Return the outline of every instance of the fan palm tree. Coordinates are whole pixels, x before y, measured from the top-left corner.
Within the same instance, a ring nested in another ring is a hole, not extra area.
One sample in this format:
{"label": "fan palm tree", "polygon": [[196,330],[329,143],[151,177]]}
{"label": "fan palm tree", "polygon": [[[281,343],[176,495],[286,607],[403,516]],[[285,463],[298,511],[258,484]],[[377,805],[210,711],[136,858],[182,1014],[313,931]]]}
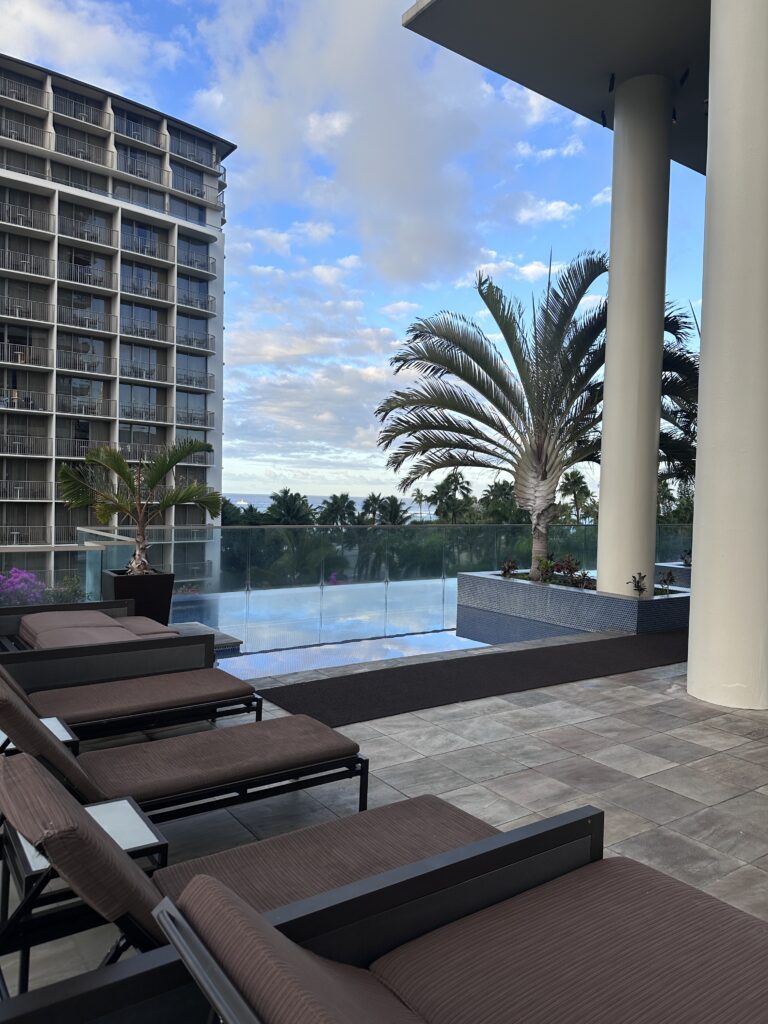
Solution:
{"label": "fan palm tree", "polygon": [[[416,371],[420,377],[414,385],[391,394],[376,410],[383,424],[378,443],[390,452],[387,464],[397,471],[410,464],[399,485],[403,491],[440,468],[479,467],[508,475],[514,481],[517,504],[530,514],[533,533],[531,578],[538,579],[538,562],[548,551],[548,528],[557,513],[556,494],[563,473],[580,462],[599,461],[607,305],[603,299],[581,311],[579,306],[593,284],[609,269],[606,255],[586,251],[569,264],[534,306],[529,324],[521,304],[508,298],[486,275],[478,275],[477,289],[502,338],[512,363],[506,360],[477,324],[460,314],[445,312],[412,323],[405,346],[391,359],[395,371]],[[695,448],[688,418],[695,402],[698,380],[698,361],[685,347],[691,324],[683,313],[668,307],[665,317],[665,330],[675,342],[665,342],[662,379],[661,467],[664,475],[691,476]]]}
{"label": "fan palm tree", "polygon": [[293,492],[287,487],[270,495],[270,504],[264,515],[267,524],[288,526],[299,525],[311,525],[315,520],[314,512],[306,497],[297,492]]}
{"label": "fan palm tree", "polygon": [[559,488],[561,497],[572,500],[574,516],[577,525],[580,524],[582,508],[592,495],[583,473],[577,469],[573,469],[564,473]]}
{"label": "fan palm tree", "polygon": [[148,461],[139,460],[133,467],[119,451],[106,445],[89,451],[83,464],[74,467],[64,463],[58,472],[62,498],[68,509],[93,508],[98,522],[107,525],[117,515],[135,527],[135,551],[126,568],[130,575],[145,575],[153,572],[148,560],[147,528],[154,522],[162,522],[166,511],[181,504],[193,504],[215,518],[221,514],[222,496],[199,481],[178,484],[167,482],[177,465],[194,454],[214,450],[209,443],[195,440],[183,440],[165,448]]}
{"label": "fan palm tree", "polygon": [[374,525],[379,519],[385,500],[380,493],[371,492],[364,500],[361,511],[361,520],[364,522],[369,522]]}
{"label": "fan palm tree", "polygon": [[[429,497],[430,504],[435,507],[435,511],[438,518],[455,524],[461,514],[467,511],[473,504],[472,488],[457,464],[435,487]],[[401,485],[401,490],[406,490],[405,486]]]}
{"label": "fan palm tree", "polygon": [[391,495],[383,499],[381,510],[379,516],[379,520],[380,524],[394,526],[406,525],[409,521],[411,517],[407,509],[406,503],[395,495]]}
{"label": "fan palm tree", "polygon": [[357,515],[356,505],[347,492],[340,494],[333,494],[321,503],[317,519],[318,523],[323,525],[342,526],[355,523]]}

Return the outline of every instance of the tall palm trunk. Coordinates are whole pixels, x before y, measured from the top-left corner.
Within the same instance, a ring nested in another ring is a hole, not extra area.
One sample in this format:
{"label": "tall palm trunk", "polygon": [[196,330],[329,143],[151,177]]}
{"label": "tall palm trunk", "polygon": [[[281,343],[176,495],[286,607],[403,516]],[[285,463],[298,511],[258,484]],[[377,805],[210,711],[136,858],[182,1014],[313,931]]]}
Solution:
{"label": "tall palm trunk", "polygon": [[134,553],[128,564],[128,572],[133,575],[138,574],[144,575],[152,572],[148,557],[148,544],[146,534],[146,524],[142,521],[138,521],[136,526],[135,547]]}
{"label": "tall palm trunk", "polygon": [[515,479],[515,496],[519,506],[530,513],[532,528],[532,550],[530,578],[534,580],[540,579],[539,560],[548,558],[548,528],[557,515],[556,494],[563,468],[562,461],[549,451],[550,446],[546,442],[535,449],[527,447],[518,461]]}

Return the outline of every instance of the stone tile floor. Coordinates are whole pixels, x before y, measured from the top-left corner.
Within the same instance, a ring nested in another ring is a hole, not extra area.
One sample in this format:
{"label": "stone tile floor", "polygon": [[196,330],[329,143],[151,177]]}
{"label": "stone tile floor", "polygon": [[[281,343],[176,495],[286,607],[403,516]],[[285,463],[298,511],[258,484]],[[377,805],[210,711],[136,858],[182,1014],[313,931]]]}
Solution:
{"label": "stone tile floor", "polygon": [[[371,762],[370,806],[376,806],[424,793],[434,793],[505,830],[589,803],[605,810],[607,854],[629,856],[701,888],[750,913],[768,920],[768,712],[735,711],[697,701],[686,694],[683,664],[440,707],[344,727],[341,731],[358,741]],[[173,861],[188,858],[356,812],[356,784],[342,783],[164,825]],[[105,928],[32,953],[32,983],[36,986],[97,965],[113,931]],[[286,714],[273,705],[265,704],[265,718]],[[14,958],[4,958],[4,970]]]}

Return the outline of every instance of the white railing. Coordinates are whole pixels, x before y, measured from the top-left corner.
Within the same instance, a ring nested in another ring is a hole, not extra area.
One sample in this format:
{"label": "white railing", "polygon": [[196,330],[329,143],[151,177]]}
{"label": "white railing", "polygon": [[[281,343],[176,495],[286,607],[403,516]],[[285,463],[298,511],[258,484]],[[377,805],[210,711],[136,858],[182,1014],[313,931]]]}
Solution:
{"label": "white railing", "polygon": [[53,103],[53,111],[80,121],[107,129],[110,127],[110,114],[106,111],[83,102],[74,100],[68,97],[54,94]]}
{"label": "white railing", "polygon": [[56,152],[60,153],[108,167],[112,167],[113,153],[103,148],[81,140],[57,133],[55,144]]}
{"label": "white railing", "polygon": [[134,252],[143,255],[170,262],[174,262],[176,251],[175,247],[164,242],[132,233],[124,230],[121,235],[121,248],[126,251]]}
{"label": "white railing", "polygon": [[40,88],[0,76],[0,96],[5,97],[40,107],[48,109],[48,95]]}
{"label": "white railing", "polygon": [[37,456],[50,457],[52,450],[52,439],[46,436],[14,434],[0,435],[0,454],[5,455]]}
{"label": "white railing", "polygon": [[205,428],[212,428],[214,425],[214,412],[205,410],[183,409],[179,408],[177,411],[177,416],[176,423],[189,426],[197,426]]}
{"label": "white railing", "polygon": [[0,135],[11,140],[20,141],[33,145],[45,148],[50,148],[51,133],[38,127],[11,120],[0,118]]}
{"label": "white railing", "polygon": [[126,319],[122,319],[120,325],[120,333],[124,335],[169,342],[173,342],[174,338],[174,328],[168,324],[162,323],[151,323],[144,321],[134,321]]}
{"label": "white railing", "polygon": [[104,331],[113,334],[117,332],[118,317],[114,315],[88,309],[59,305],[58,310],[58,322],[65,325],[92,330]]}
{"label": "white railing", "polygon": [[112,229],[95,222],[83,221],[68,217],[63,216],[59,217],[59,232],[63,235],[116,248],[118,244],[118,232]]}
{"label": "white railing", "polygon": [[71,370],[86,373],[115,375],[117,362],[115,358],[88,353],[59,349],[56,354],[56,364],[59,369]]}
{"label": "white railing", "polygon": [[165,136],[157,129],[131,120],[123,115],[115,115],[114,133],[160,148],[165,148]]}
{"label": "white railing", "polygon": [[215,380],[214,375],[203,372],[197,372],[177,370],[176,377],[176,384],[183,387],[197,388],[203,390],[215,390]]}
{"label": "white railing", "polygon": [[56,406],[57,412],[81,416],[92,416],[114,418],[116,410],[116,401],[107,399],[97,399],[81,396],[76,396],[64,394],[56,394]]}
{"label": "white railing", "polygon": [[51,350],[42,347],[28,346],[18,343],[0,343],[0,361],[5,362],[30,366],[49,367],[53,365],[53,354]]}
{"label": "white railing", "polygon": [[55,216],[49,213],[13,204],[0,203],[0,221],[7,224],[53,233],[55,229]]}
{"label": "white railing", "polygon": [[85,266],[63,262],[58,262],[58,279],[88,286],[116,290],[118,282],[118,274],[96,266]]}
{"label": "white railing", "polygon": [[210,312],[215,312],[215,296],[207,295],[200,295],[179,288],[178,293],[178,304]]}
{"label": "white railing", "polygon": [[53,261],[45,257],[9,249],[0,249],[0,268],[9,271],[48,277],[53,276],[55,265]]}
{"label": "white railing", "polygon": [[121,279],[121,290],[126,293],[141,296],[141,297],[173,302],[175,290],[173,286],[160,282],[148,282],[139,278],[133,278],[124,274]]}
{"label": "white railing", "polygon": [[126,403],[120,402],[120,418],[139,420],[150,422],[171,423],[173,420],[173,407],[162,405],[154,405],[130,403]]}
{"label": "white railing", "polygon": [[129,378],[166,383],[171,382],[173,377],[173,372],[172,368],[166,365],[157,364],[153,365],[147,365],[139,363],[126,363],[120,362],[120,376]]}
{"label": "white railing", "polygon": [[180,330],[178,330],[176,338],[177,345],[186,347],[190,347],[211,352],[215,352],[215,336],[208,334],[201,334]]}
{"label": "white railing", "polygon": [[5,479],[0,481],[0,500],[9,500],[18,501],[22,500],[35,501],[50,501],[52,492],[52,483],[44,481],[29,481]]}
{"label": "white railing", "polygon": [[35,300],[7,296],[0,296],[0,314],[4,316],[22,319],[34,320],[48,323],[52,322],[54,308],[52,304]]}
{"label": "white railing", "polygon": [[50,527],[46,526],[12,525],[0,525],[0,545],[4,546],[15,545],[46,545],[50,543],[51,531]]}

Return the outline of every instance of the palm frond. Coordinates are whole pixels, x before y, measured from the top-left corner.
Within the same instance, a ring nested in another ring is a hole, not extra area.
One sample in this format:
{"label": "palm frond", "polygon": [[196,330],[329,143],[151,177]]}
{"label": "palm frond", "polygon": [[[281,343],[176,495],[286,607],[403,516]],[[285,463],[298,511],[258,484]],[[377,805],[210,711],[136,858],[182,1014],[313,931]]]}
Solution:
{"label": "palm frond", "polygon": [[208,513],[214,519],[220,515],[222,500],[220,495],[200,482],[195,481],[190,483],[171,487],[164,492],[157,504],[157,513],[161,515],[170,508],[184,504],[192,504]]}
{"label": "palm frond", "polygon": [[178,464],[185,461],[194,454],[213,451],[213,446],[207,442],[198,440],[189,439],[178,441],[174,444],[164,448],[144,465],[142,476],[146,486],[150,491],[163,483],[168,476]]}

